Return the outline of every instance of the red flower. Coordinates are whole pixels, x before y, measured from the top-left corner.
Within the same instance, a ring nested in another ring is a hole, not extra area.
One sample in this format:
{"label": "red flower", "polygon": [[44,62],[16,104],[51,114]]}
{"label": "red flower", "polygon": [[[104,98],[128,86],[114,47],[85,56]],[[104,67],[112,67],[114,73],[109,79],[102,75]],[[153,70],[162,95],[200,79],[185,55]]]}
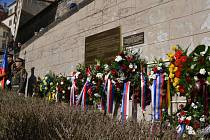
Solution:
{"label": "red flower", "polygon": [[187,56],[181,56],[181,58],[180,58],[182,63],[185,63],[187,60]]}
{"label": "red flower", "polygon": [[180,59],[177,59],[175,62],[175,66],[179,66],[183,64],[182,63]]}
{"label": "red flower", "polygon": [[154,67],[153,69],[154,73],[157,73],[158,70],[157,67]]}
{"label": "red flower", "polygon": [[185,113],[187,112],[184,111],[180,112],[181,117],[182,116],[185,116],[187,114]]}
{"label": "red flower", "polygon": [[132,56],[128,56],[127,59],[128,63],[129,62],[133,61],[134,57]]}
{"label": "red flower", "polygon": [[190,120],[188,120],[186,119],[184,123],[187,125],[191,124],[190,123]]}
{"label": "red flower", "polygon": [[190,76],[186,76],[186,80],[188,84],[189,83],[191,82],[191,77]]}
{"label": "red flower", "polygon": [[98,65],[96,65],[96,70],[99,71],[100,70],[100,66]]}
{"label": "red flower", "polygon": [[112,69],[111,72],[112,75],[116,75],[117,73],[118,72],[114,69]]}
{"label": "red flower", "polygon": [[182,94],[186,93],[185,92],[185,87],[183,85],[179,85],[179,92]]}
{"label": "red flower", "polygon": [[194,123],[193,127],[195,128],[193,129],[197,129],[201,127],[199,121],[195,120]]}
{"label": "red flower", "polygon": [[181,71],[179,70],[178,69],[175,73],[175,77],[180,78],[181,76]]}
{"label": "red flower", "polygon": [[175,56],[176,59],[179,59],[183,53],[181,50],[177,50],[179,51],[176,51]]}
{"label": "red flower", "polygon": [[179,104],[179,109],[181,109],[181,111],[184,107],[184,105],[182,103],[180,106]]}
{"label": "red flower", "polygon": [[121,70],[125,71],[126,69],[127,71],[127,66],[124,64],[121,65]]}

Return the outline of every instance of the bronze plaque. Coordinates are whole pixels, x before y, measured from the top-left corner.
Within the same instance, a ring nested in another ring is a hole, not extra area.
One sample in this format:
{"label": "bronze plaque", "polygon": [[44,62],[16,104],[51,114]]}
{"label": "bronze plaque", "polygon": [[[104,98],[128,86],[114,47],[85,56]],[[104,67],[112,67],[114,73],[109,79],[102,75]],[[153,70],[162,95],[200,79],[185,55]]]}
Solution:
{"label": "bronze plaque", "polygon": [[137,34],[136,34],[124,37],[123,39],[123,43],[124,47],[129,47],[141,44],[145,43],[144,42],[144,32],[142,32]]}
{"label": "bronze plaque", "polygon": [[95,64],[95,59],[98,59],[105,63],[108,63],[113,60],[113,59],[120,50],[120,27],[118,27],[113,29],[99,33],[85,38],[85,65]]}

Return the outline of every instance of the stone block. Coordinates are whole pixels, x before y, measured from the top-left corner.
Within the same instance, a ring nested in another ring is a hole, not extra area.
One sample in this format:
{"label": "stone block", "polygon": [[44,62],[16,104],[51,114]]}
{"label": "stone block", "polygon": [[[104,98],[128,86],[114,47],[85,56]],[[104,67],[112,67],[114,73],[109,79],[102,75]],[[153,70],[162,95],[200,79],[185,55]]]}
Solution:
{"label": "stone block", "polygon": [[171,1],[169,4],[169,9],[170,17],[168,18],[172,19],[186,16],[187,15],[193,14],[192,13],[193,11],[192,0],[174,0],[176,1]]}
{"label": "stone block", "polygon": [[196,34],[204,32],[210,31],[210,10],[205,10],[207,11],[204,11],[197,13],[193,15],[192,16],[193,24],[194,28],[193,33]]}
{"label": "stone block", "polygon": [[171,0],[135,0],[136,8],[136,12],[144,11],[145,10],[156,6],[161,5],[168,2],[169,1]]}
{"label": "stone block", "polygon": [[170,21],[170,39],[175,39],[191,35],[193,34],[193,29],[194,31],[192,16],[188,16],[181,18]]}
{"label": "stone block", "polygon": [[164,3],[166,4],[162,4],[156,7],[150,9],[148,15],[149,13],[149,21],[150,25],[156,24],[162,22],[169,20],[171,18],[170,11],[171,10],[170,7],[170,3]]}
{"label": "stone block", "polygon": [[103,24],[104,24],[115,21],[119,19],[118,10],[118,5],[117,5],[104,9],[103,10]]}
{"label": "stone block", "polygon": [[135,13],[136,5],[135,4],[135,0],[129,0],[119,3],[118,16],[119,18],[123,18],[133,14]]}
{"label": "stone block", "polygon": [[210,0],[191,0],[191,3],[193,7],[193,13],[205,10],[210,9]]}
{"label": "stone block", "polygon": [[207,33],[204,33],[196,35],[193,36],[194,44],[194,46],[201,45],[205,45],[210,46],[210,32],[205,32]]}

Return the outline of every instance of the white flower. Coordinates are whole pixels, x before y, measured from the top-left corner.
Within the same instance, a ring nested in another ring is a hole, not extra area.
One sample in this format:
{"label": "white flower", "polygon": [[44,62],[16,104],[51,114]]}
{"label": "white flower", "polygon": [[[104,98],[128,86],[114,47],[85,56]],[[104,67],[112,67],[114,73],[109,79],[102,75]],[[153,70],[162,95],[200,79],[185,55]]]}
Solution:
{"label": "white flower", "polygon": [[44,79],[47,80],[48,78],[46,75]]}
{"label": "white flower", "polygon": [[91,77],[88,77],[87,80],[89,83],[91,81]]}
{"label": "white flower", "polygon": [[185,119],[187,120],[191,120],[192,118],[193,117],[189,116]]}
{"label": "white flower", "polygon": [[199,55],[204,56],[206,52],[204,51],[199,53],[201,54]]}
{"label": "white flower", "polygon": [[124,81],[126,78],[123,76],[121,76],[120,79],[120,81]]}
{"label": "white flower", "polygon": [[80,74],[80,72],[77,72],[75,75],[75,76],[77,79]]}
{"label": "white flower", "polygon": [[197,108],[197,104],[196,106],[193,102],[191,105],[195,110]]}
{"label": "white flower", "polygon": [[164,64],[160,63],[158,65],[159,67],[163,67],[161,66]]}
{"label": "white flower", "polygon": [[53,84],[53,82],[50,82],[51,87]]}
{"label": "white flower", "polygon": [[157,67],[158,70],[161,70],[161,67]]}
{"label": "white flower", "polygon": [[53,93],[55,93],[55,90],[53,90]]}
{"label": "white flower", "polygon": [[137,65],[135,63],[134,65],[134,69],[137,69]]}
{"label": "white flower", "polygon": [[45,87],[45,91],[46,90],[49,88]]}
{"label": "white flower", "polygon": [[116,56],[115,60],[116,62],[120,62],[122,59],[122,57],[120,56]]}
{"label": "white flower", "polygon": [[58,85],[58,83],[55,84]]}
{"label": "white flower", "polygon": [[109,66],[106,64],[104,64],[104,69],[107,70],[109,69]]}
{"label": "white flower", "polygon": [[103,74],[101,73],[97,73],[96,76],[97,78],[102,79],[103,78]]}
{"label": "white flower", "polygon": [[199,120],[201,121],[199,122],[205,122],[205,118],[203,117],[202,116]]}
{"label": "white flower", "polygon": [[65,90],[63,90],[62,93],[65,93]]}
{"label": "white flower", "polygon": [[194,57],[193,60],[193,61],[197,61],[198,59],[198,57]]}
{"label": "white flower", "polygon": [[133,64],[130,63],[129,66],[130,69],[133,69]]}
{"label": "white flower", "polygon": [[67,76],[67,80],[70,80],[72,78],[68,77]]}
{"label": "white flower", "polygon": [[65,83],[62,81],[61,84],[62,85]]}
{"label": "white flower", "polygon": [[196,76],[194,76],[194,80],[197,81],[198,79],[198,77]]}
{"label": "white flower", "polygon": [[155,74],[154,73],[154,71],[151,71],[151,75]]}
{"label": "white flower", "polygon": [[165,77],[165,80],[168,80],[169,78],[170,77]]}
{"label": "white flower", "polygon": [[196,134],[195,131],[190,129],[188,132],[189,135],[195,135]]}
{"label": "white flower", "polygon": [[193,64],[192,66],[191,64],[191,69],[194,69],[196,65],[197,64]]}
{"label": "white flower", "polygon": [[152,79],[156,79],[156,75],[154,75],[156,74],[152,75]]}
{"label": "white flower", "polygon": [[57,90],[58,90],[57,86],[56,89]]}
{"label": "white flower", "polygon": [[183,116],[179,119],[182,121],[184,121],[186,117]]}
{"label": "white flower", "polygon": [[210,72],[208,72],[208,75],[210,75]]}
{"label": "white flower", "polygon": [[199,73],[203,75],[207,74],[206,73],[206,71],[203,67],[202,69],[200,69]]}
{"label": "white flower", "polygon": [[66,88],[69,90],[70,90],[70,87]]}
{"label": "white flower", "polygon": [[7,80],[6,83],[6,85],[9,85],[11,83],[10,80]]}
{"label": "white flower", "polygon": [[192,126],[190,126],[186,125],[186,130],[193,130]]}

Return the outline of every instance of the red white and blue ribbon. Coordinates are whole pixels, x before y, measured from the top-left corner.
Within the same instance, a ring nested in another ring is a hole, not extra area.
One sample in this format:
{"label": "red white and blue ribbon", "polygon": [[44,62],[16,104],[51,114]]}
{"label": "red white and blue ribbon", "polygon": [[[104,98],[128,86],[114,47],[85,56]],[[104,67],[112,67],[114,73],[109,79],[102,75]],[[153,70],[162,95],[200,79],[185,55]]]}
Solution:
{"label": "red white and blue ribbon", "polygon": [[82,110],[85,111],[86,109],[87,93],[87,82],[84,86],[82,96],[82,101],[81,106],[82,104]]}
{"label": "red white and blue ribbon", "polygon": [[109,78],[107,86],[107,111],[108,113],[112,113],[113,109],[113,107],[114,95],[112,82]]}
{"label": "red white and blue ribbon", "polygon": [[159,73],[160,74],[156,74],[156,79],[153,80],[152,89],[152,99],[153,115],[153,119],[156,120],[160,120],[162,117],[162,94],[163,90],[162,89],[164,82],[164,75]]}
{"label": "red white and blue ribbon", "polygon": [[130,82],[129,81],[125,83],[124,84],[124,88],[122,100],[121,112],[122,116],[122,122],[124,123],[128,117],[129,113],[129,100],[130,86]]}

